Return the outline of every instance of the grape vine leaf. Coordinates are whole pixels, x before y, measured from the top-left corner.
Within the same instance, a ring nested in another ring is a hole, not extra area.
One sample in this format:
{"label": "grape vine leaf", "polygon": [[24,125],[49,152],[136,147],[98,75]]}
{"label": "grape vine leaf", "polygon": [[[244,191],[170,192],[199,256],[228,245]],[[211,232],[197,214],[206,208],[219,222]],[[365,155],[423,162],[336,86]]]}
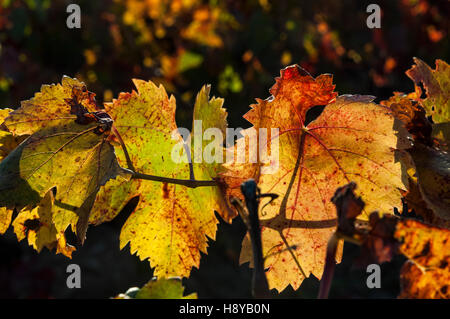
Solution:
{"label": "grape vine leaf", "polygon": [[[418,99],[425,109],[428,116],[431,116],[433,121],[432,127],[433,137],[437,140],[436,145],[420,145],[418,142],[409,152],[413,160],[416,171],[418,186],[424,200],[429,208],[433,210],[437,217],[449,222],[450,218],[449,206],[450,208],[450,158],[449,154],[450,134],[450,66],[445,62],[441,60],[436,60],[436,69],[432,70],[428,65],[419,59],[415,58],[414,60],[416,64],[409,70],[406,73],[415,83]],[[420,98],[421,90],[418,83],[422,83],[426,91],[426,98]]]}
{"label": "grape vine leaf", "polygon": [[385,106],[392,110],[394,116],[402,122],[406,130],[410,133],[413,140],[426,145],[432,145],[432,136],[433,124],[427,119],[427,115],[425,110],[422,106],[420,102],[416,100],[417,96],[415,92],[407,95],[400,92],[394,92],[394,95],[387,100],[379,102],[380,104]]}
{"label": "grape vine leaf", "polygon": [[56,187],[56,193],[53,209],[53,223],[58,232],[64,232],[70,224],[76,233],[80,242],[84,241],[90,209],[96,194],[102,185],[122,172],[116,159],[113,146],[108,142],[111,121],[105,113],[94,111],[96,108],[93,94],[87,91],[85,85],[77,80],[64,77],[60,85],[44,85],[38,93],[30,100],[22,102],[21,107],[8,115],[2,125],[16,136],[31,134],[0,163],[0,205],[10,208],[15,207],[20,210],[24,207],[37,205],[51,188]]}
{"label": "grape vine leaf", "polygon": [[423,218],[423,221],[429,224],[437,226],[444,228],[450,229],[450,220],[446,220],[439,217],[428,206],[424,199],[420,190],[417,182],[417,178],[412,177],[407,179],[409,184],[408,189],[403,195],[405,200],[407,204],[407,211],[402,212],[407,216],[413,213]]}
{"label": "grape vine leaf", "polygon": [[403,266],[401,272],[401,292],[399,298],[444,299],[450,299],[450,289],[449,285],[450,279],[450,230],[427,225],[414,220],[405,220],[397,222],[395,237],[401,244],[399,249],[402,254],[410,259]]}
{"label": "grape vine leaf", "polygon": [[[401,120],[413,137],[414,145],[408,151],[410,157],[402,157],[403,162],[409,173],[409,190],[404,197],[409,204],[417,208],[418,213],[425,213],[426,220],[447,224],[450,219],[449,209],[450,205],[450,157],[447,152],[450,141],[450,120],[448,100],[450,96],[449,86],[450,76],[450,66],[441,60],[436,60],[436,70],[433,70],[421,60],[416,58],[414,66],[405,73],[415,82],[416,92],[406,95],[397,93],[387,101],[381,103],[392,109],[397,118]],[[417,205],[423,201],[433,211],[436,217],[430,216],[426,210]],[[421,89],[418,84],[422,82],[426,90],[426,98],[421,98]],[[420,194],[413,192],[416,188],[420,189]],[[431,123],[427,117],[432,117]]]}
{"label": "grape vine leaf", "polygon": [[[122,207],[117,199],[122,187],[129,187],[125,201],[139,195],[138,206],[125,222],[120,235],[120,247],[124,247],[129,243],[131,252],[136,253],[143,260],[148,258],[158,278],[174,276],[188,276],[193,266],[199,267],[200,252],[206,253],[207,245],[207,237],[214,239],[218,222],[214,214],[215,210],[227,218],[226,207],[223,197],[216,186],[195,188],[189,188],[185,186],[150,180],[132,179],[129,185],[108,183],[96,198],[101,204],[94,203],[94,208],[105,209],[104,205],[114,200],[110,208],[112,217]],[[189,153],[184,152],[183,139],[177,131],[175,120],[176,101],[172,95],[169,99],[164,88],[153,83],[140,80],[133,80],[137,90],[130,93],[121,93],[118,98],[104,107],[114,120],[114,124],[126,146],[133,166],[139,169],[139,173],[179,179],[190,179],[190,170],[187,161]],[[209,98],[210,87],[204,86],[198,95],[194,109],[194,120],[203,120],[203,130],[207,127],[226,128],[226,114],[222,107],[223,99]],[[211,180],[217,175],[220,168],[217,164],[192,163],[194,176],[198,180]],[[176,163],[172,158],[173,149],[180,150],[181,158],[187,163]],[[122,165],[126,166],[125,157],[118,149],[118,157]]]}
{"label": "grape vine leaf", "polygon": [[10,225],[12,217],[13,211],[12,209],[8,209],[7,207],[0,207],[0,234],[4,234],[6,232]]}
{"label": "grape vine leaf", "polygon": [[430,68],[427,64],[418,58],[414,58],[415,65],[405,73],[415,82],[416,90],[419,92],[418,97],[422,94],[419,83],[422,83],[426,91],[427,97],[421,101],[428,114],[432,116],[435,123],[450,122],[450,66],[444,61],[440,60],[436,60],[436,69],[434,70]]}
{"label": "grape vine leaf", "polygon": [[[385,212],[393,212],[393,207],[401,205],[400,189],[405,189],[400,162],[396,162],[396,149],[406,147],[410,143],[403,137],[407,134],[400,126],[397,130],[396,121],[388,108],[372,103],[373,96],[345,95],[336,98],[331,75],[321,75],[315,79],[297,66],[286,67],[269,92],[273,95],[265,100],[259,100],[244,117],[253,124],[254,128],[280,128],[279,135],[270,139],[279,139],[279,169],[273,174],[260,174],[261,167],[271,164],[227,164],[223,177],[229,187],[228,195],[239,196],[237,190],[243,179],[254,178],[263,192],[278,193],[280,197],[260,212],[262,230],[263,250],[269,256],[266,260],[267,274],[270,287],[281,291],[289,284],[297,290],[304,278],[312,274],[320,278],[323,269],[327,242],[336,227],[336,213],[330,200],[338,187],[354,180],[359,186],[357,193],[366,203],[364,215],[376,209]],[[306,113],[316,105],[326,105],[322,112],[315,120],[305,125]],[[252,259],[248,235],[244,241],[241,256],[242,263]]]}
{"label": "grape vine leaf", "polygon": [[[8,132],[9,131],[0,130],[0,163],[18,144],[19,139],[15,138],[12,133]],[[0,234],[4,234],[9,227],[12,219],[13,209],[5,207],[0,207]],[[0,109],[0,129],[1,125],[12,110],[10,109]]]}
{"label": "grape vine leaf", "polygon": [[0,109],[0,162],[25,139],[29,135],[24,134],[15,136],[10,132],[6,128],[4,124],[4,120],[5,120],[13,110],[11,109]]}
{"label": "grape vine leaf", "polygon": [[450,157],[447,152],[420,144],[421,143],[416,143],[408,152],[411,156],[414,162],[415,170],[415,175],[417,178],[417,183],[421,194],[428,207],[434,212],[436,216],[450,222]]}
{"label": "grape vine leaf", "polygon": [[10,115],[8,114],[14,110],[7,108],[2,108],[4,109],[0,109],[0,124],[2,124],[7,116]]}
{"label": "grape vine leaf", "polygon": [[401,292],[398,298],[449,298],[450,262],[449,244],[450,240],[450,230],[438,227],[412,219],[402,218],[386,214],[381,217],[378,212],[372,212],[369,217],[369,225],[355,224],[354,216],[361,212],[364,205],[360,198],[355,198],[354,194],[355,184],[351,183],[336,191],[334,201],[337,207],[340,222],[338,230],[348,238],[360,242],[362,249],[358,262],[366,265],[374,263],[380,264],[391,260],[396,255],[401,253],[409,259],[402,265],[401,276]]}
{"label": "grape vine leaf", "polygon": [[66,76],[64,76],[60,84],[42,85],[41,91],[36,93],[33,99],[22,101],[20,108],[10,113],[6,118],[4,124],[10,132],[16,135],[32,134],[44,128],[51,126],[57,127],[66,125],[77,118],[75,112],[71,110],[71,101],[75,99],[88,111],[92,112],[97,110],[94,99],[94,94],[88,91],[84,83]]}
{"label": "grape vine leaf", "polygon": [[[129,202],[132,198],[130,191],[132,184],[128,178],[117,178],[115,179],[111,179],[102,187],[100,189],[96,196],[89,219],[89,224],[98,225],[113,220],[119,213],[124,206],[125,203]],[[119,163],[126,163],[124,154],[116,147],[116,153]]]}
{"label": "grape vine leaf", "polygon": [[[204,136],[201,143],[191,138],[190,148],[192,151],[191,157],[195,163],[195,154],[202,153],[203,159],[194,164],[195,179],[202,180],[214,179],[223,172],[222,163],[226,155],[225,150],[222,146],[226,135],[227,123],[227,112],[222,106],[225,101],[221,98],[209,98],[211,87],[208,85],[203,87],[196,98],[193,113],[193,123],[192,136]],[[212,188],[213,197],[217,202],[219,207],[218,211],[220,215],[225,221],[230,222],[236,216],[235,212],[230,209],[223,195],[221,186]],[[205,133],[210,129],[220,130],[221,136],[209,136],[207,138]],[[196,120],[201,123],[201,127],[195,125]],[[209,141],[214,137],[214,142],[212,143]],[[216,147],[211,150],[211,146]],[[200,132],[196,131],[200,128]],[[209,156],[209,159],[204,156]]]}
{"label": "grape vine leaf", "polygon": [[180,279],[175,277],[169,278],[164,278],[158,279],[155,277],[147,283],[141,288],[134,287],[129,289],[125,294],[120,294],[114,299],[197,299],[197,293],[192,293],[188,295],[184,296],[184,288]]}
{"label": "grape vine leaf", "polygon": [[[440,141],[448,152],[450,145],[450,67],[445,61],[440,60],[436,60],[436,69],[434,70],[421,60],[415,57],[414,61],[416,64],[405,73],[415,82],[415,100],[420,101],[426,111],[427,115],[432,117],[433,123],[432,125],[433,129],[432,135],[436,139]],[[422,83],[425,89],[425,92],[421,90],[420,83]],[[426,97],[422,99],[422,93],[427,93]]]}
{"label": "grape vine leaf", "polygon": [[46,246],[49,250],[56,248],[56,254],[61,253],[70,258],[75,248],[67,243],[63,231],[58,231],[53,223],[53,210],[54,200],[53,191],[49,190],[45,195],[37,207],[33,208],[25,208],[20,211],[13,223],[14,230],[19,241],[27,238],[29,244],[39,252]]}
{"label": "grape vine leaf", "polygon": [[3,124],[4,120],[9,114],[13,110],[9,109],[0,109],[0,162],[9,154],[12,149],[13,149],[18,145],[14,145],[14,138],[12,133],[11,133],[6,130],[1,130],[1,124]]}

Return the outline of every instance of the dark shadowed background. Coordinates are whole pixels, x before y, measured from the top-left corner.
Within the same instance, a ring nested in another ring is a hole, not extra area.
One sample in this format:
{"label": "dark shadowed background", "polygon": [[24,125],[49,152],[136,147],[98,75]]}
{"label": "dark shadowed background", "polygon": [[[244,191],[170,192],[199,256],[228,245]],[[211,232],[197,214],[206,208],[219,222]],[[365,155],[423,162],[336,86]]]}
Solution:
{"label": "dark shadowed background", "polygon": [[[414,86],[404,73],[412,64],[412,57],[417,56],[433,67],[435,59],[449,60],[449,1],[414,0],[376,1],[382,10],[381,29],[369,29],[366,25],[366,7],[374,1],[343,0],[332,1],[209,0],[100,0],[96,1],[32,0],[0,0],[0,107],[18,108],[22,100],[31,98],[41,85],[59,82],[64,74],[83,80],[97,96],[97,102],[110,101],[121,92],[133,90],[132,77],[161,83],[177,100],[177,125],[189,128],[195,95],[206,82],[212,84],[212,95],[224,97],[231,127],[249,127],[242,117],[256,98],[265,98],[281,68],[296,62],[314,76],[324,73],[332,73],[338,94],[353,93],[375,95],[378,101],[388,98],[394,91],[411,92]],[[114,296],[133,286],[141,286],[153,276],[148,262],[131,255],[128,248],[119,251],[119,231],[136,203],[130,203],[113,222],[89,228],[85,245],[74,252],[72,260],[45,250],[38,255],[25,241],[18,243],[11,228],[0,240],[0,298],[104,298]],[[184,280],[187,292],[197,292],[200,297],[250,297],[251,272],[247,264],[238,265],[240,243],[246,229],[238,218],[230,225],[220,221],[216,242],[210,242],[209,254],[202,257],[200,270],[194,269],[190,278]],[[382,284],[380,289],[367,289],[365,267],[358,266],[359,247],[346,243],[343,262],[337,267],[330,297],[351,298],[394,298],[399,292],[399,269],[402,262],[401,258],[382,265]],[[289,287],[277,297],[316,298],[319,281],[312,277],[304,281],[298,292]],[[68,289],[66,285],[66,266],[71,263],[80,264],[82,271],[82,289]],[[71,2],[81,6],[81,29],[68,29],[66,8]]]}

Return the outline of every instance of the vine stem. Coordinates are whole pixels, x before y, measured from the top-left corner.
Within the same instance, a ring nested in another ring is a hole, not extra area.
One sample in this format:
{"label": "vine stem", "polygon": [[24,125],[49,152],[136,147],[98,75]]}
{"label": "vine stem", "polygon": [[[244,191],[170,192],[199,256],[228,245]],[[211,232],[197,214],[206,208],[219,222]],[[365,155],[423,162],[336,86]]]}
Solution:
{"label": "vine stem", "polygon": [[204,187],[217,186],[218,182],[215,180],[203,180],[181,179],[171,178],[152,175],[136,172],[128,169],[122,168],[122,171],[127,174],[131,174],[131,178],[136,179],[140,179],[160,182],[180,185],[185,186],[191,188]]}
{"label": "vine stem", "polygon": [[248,212],[248,225],[252,246],[254,266],[252,291],[254,298],[270,298],[270,292],[265,272],[262,246],[261,231],[258,213],[259,199],[260,194],[255,181],[253,179],[249,179],[241,185],[241,190],[244,196]]}
{"label": "vine stem", "polygon": [[135,169],[133,165],[130,157],[125,144],[120,134],[114,124],[112,126],[112,130],[113,134],[117,137],[122,148],[127,162],[128,168],[133,171],[135,171]]}

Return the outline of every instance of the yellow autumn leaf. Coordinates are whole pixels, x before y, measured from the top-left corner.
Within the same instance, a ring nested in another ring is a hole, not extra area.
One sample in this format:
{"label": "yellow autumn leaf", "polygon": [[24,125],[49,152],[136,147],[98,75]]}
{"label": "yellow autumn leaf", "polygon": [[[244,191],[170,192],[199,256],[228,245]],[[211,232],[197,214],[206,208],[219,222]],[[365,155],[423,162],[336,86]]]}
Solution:
{"label": "yellow autumn leaf", "polygon": [[15,136],[4,127],[4,121],[13,110],[9,109],[0,109],[0,162],[15,148],[25,139],[27,135],[23,135]]}
{"label": "yellow autumn leaf", "polygon": [[15,207],[20,210],[24,207],[37,205],[51,188],[56,187],[56,193],[53,209],[53,222],[58,232],[64,232],[69,225],[76,231],[80,241],[84,241],[89,213],[97,192],[109,179],[114,178],[121,172],[115,156],[114,148],[108,141],[111,119],[97,112],[93,113],[88,112],[96,109],[93,94],[87,91],[84,84],[74,79],[64,77],[62,84],[42,86],[42,90],[30,100],[22,102],[21,107],[8,115],[3,124],[12,133],[17,136],[32,134],[28,138],[12,151],[0,164],[0,206]]}
{"label": "yellow autumn leaf", "polygon": [[399,298],[444,299],[450,299],[450,291],[449,287],[450,277],[450,230],[427,225],[414,220],[405,220],[397,223],[395,238],[401,242],[400,252],[410,259],[404,264],[401,271],[401,292]]}
{"label": "yellow autumn leaf", "polygon": [[[227,217],[226,205],[217,186],[191,188],[181,185],[135,178],[130,181],[130,185],[110,182],[99,193],[94,208],[103,209],[111,201],[110,209],[117,213],[130,198],[139,196],[139,203],[136,209],[124,224],[120,237],[121,249],[129,243],[131,252],[136,254],[143,260],[148,258],[158,278],[174,276],[188,276],[193,266],[198,267],[200,262],[200,252],[206,253],[207,245],[207,238],[215,239],[217,220],[213,212],[217,211]],[[158,87],[151,82],[134,80],[137,90],[130,93],[121,93],[119,98],[106,106],[107,111],[115,121],[115,125],[126,146],[133,166],[138,172],[161,177],[188,180],[190,175],[187,153],[184,151],[183,140],[176,130],[175,115],[175,99],[167,96],[166,92],[162,86]],[[209,98],[209,87],[204,87],[198,95],[194,109],[194,120],[203,120],[202,130],[211,127],[226,128],[226,113],[222,108],[223,99]],[[194,177],[198,180],[211,180],[216,177],[220,166],[215,163],[192,163]],[[172,151],[179,149],[181,163],[174,162]],[[123,167],[127,165],[124,154],[118,149],[118,157]],[[114,198],[123,198],[125,202],[121,205]]]}
{"label": "yellow autumn leaf", "polygon": [[[20,241],[26,237],[30,246],[31,246],[39,252],[46,246],[49,250],[56,248],[56,253],[61,253],[70,258],[75,248],[67,243],[63,231],[58,231],[53,223],[53,211],[54,199],[52,190],[49,190],[37,207],[31,209],[29,208],[25,208],[19,212],[12,225],[19,241]],[[28,227],[27,223],[35,226],[30,228]]]}
{"label": "yellow autumn leaf", "polygon": [[434,123],[442,123],[450,121],[450,66],[444,61],[440,60],[436,60],[436,70],[431,69],[428,65],[418,58],[414,58],[415,65],[405,73],[414,81],[416,87],[416,91],[419,92],[418,96],[421,95],[419,84],[422,83],[426,91],[427,98],[421,99],[422,103],[427,112],[427,114],[432,116]]}
{"label": "yellow autumn leaf", "polygon": [[63,126],[77,119],[76,114],[71,113],[71,107],[67,100],[74,98],[74,90],[78,90],[81,92],[80,103],[89,111],[95,111],[96,107],[94,102],[92,93],[88,92],[84,83],[66,76],[63,76],[61,84],[42,85],[40,92],[36,93],[32,99],[23,101],[20,108],[10,113],[5,119],[4,124],[10,132],[16,135],[32,134],[41,129],[49,127]]}
{"label": "yellow autumn leaf", "polygon": [[12,217],[13,211],[12,209],[8,209],[7,207],[0,207],[0,234],[4,234],[6,232],[10,225]]}
{"label": "yellow autumn leaf", "polygon": [[[417,91],[406,96],[398,93],[383,103],[392,109],[395,114],[403,123],[405,127],[411,134],[415,144],[408,151],[409,156],[402,156],[402,160],[410,176],[410,190],[406,195],[406,201],[417,209],[419,214],[427,211],[420,208],[414,202],[421,202],[420,196],[412,196],[413,191],[418,188],[426,206],[432,210],[436,216],[423,216],[429,220],[436,221],[441,220],[445,223],[450,220],[450,157],[448,153],[450,142],[450,106],[449,102],[450,92],[450,66],[442,60],[436,60],[436,69],[432,70],[429,66],[419,59],[415,58],[415,65],[405,73],[414,81]],[[420,83],[424,86],[426,93],[426,98],[421,98]],[[433,121],[429,121],[427,117],[431,117]]]}
{"label": "yellow autumn leaf", "polygon": [[[13,134],[5,130],[2,130],[2,125],[5,119],[13,109],[0,109],[0,162],[15,148],[21,143],[26,136],[22,136],[14,137]],[[13,209],[5,207],[0,207],[0,234],[4,234],[9,227],[12,219]]]}

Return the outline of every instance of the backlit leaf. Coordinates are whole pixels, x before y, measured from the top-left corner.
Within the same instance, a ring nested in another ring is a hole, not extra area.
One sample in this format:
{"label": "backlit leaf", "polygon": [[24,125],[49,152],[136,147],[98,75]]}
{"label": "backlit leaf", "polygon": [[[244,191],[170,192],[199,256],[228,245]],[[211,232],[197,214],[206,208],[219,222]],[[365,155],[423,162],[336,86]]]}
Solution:
{"label": "backlit leaf", "polygon": [[57,231],[62,232],[70,225],[76,231],[80,241],[84,240],[90,209],[100,187],[120,173],[113,146],[107,141],[110,125],[107,117],[84,113],[93,108],[93,95],[86,91],[84,85],[76,80],[64,78],[62,85],[43,86],[41,92],[37,93],[33,99],[23,102],[21,107],[9,114],[4,123],[11,132],[18,135],[25,134],[32,134],[4,159],[0,164],[0,206],[21,208],[36,205],[51,188],[56,187],[56,194],[53,209],[53,221]]}
{"label": "backlit leaf", "polygon": [[[407,96],[397,93],[387,101],[383,103],[392,109],[396,117],[400,119],[413,137],[414,145],[408,152],[411,158],[402,156],[402,160],[410,175],[409,186],[410,190],[406,195],[406,201],[417,209],[419,214],[427,212],[415,203],[421,203],[420,196],[413,196],[414,190],[418,188],[421,196],[428,207],[436,214],[436,218],[424,215],[427,219],[433,221],[450,220],[450,157],[448,153],[450,141],[450,105],[448,101],[450,94],[450,66],[441,60],[436,60],[436,70],[433,70],[418,58],[414,59],[416,64],[405,73],[415,82],[416,92]],[[426,98],[421,98],[421,89],[418,84],[423,84],[426,91]],[[432,116],[432,123],[426,117]]]}
{"label": "backlit leaf", "polygon": [[70,258],[75,248],[67,244],[63,231],[58,231],[53,223],[53,210],[54,200],[52,190],[49,190],[37,207],[31,209],[25,208],[18,214],[13,223],[14,230],[19,241],[25,238],[27,238],[29,244],[39,252],[46,246],[49,250],[56,248],[56,253],[61,253]]}
{"label": "backlit leaf", "polygon": [[180,279],[181,278],[163,278],[161,279],[153,278],[141,288],[130,288],[125,294],[121,294],[114,299],[197,299],[197,295],[198,294],[194,293],[184,296],[184,288]]}
{"label": "backlit leaf", "polygon": [[[13,134],[7,131],[1,130],[1,126],[5,118],[14,110],[8,109],[0,109],[0,162],[15,148],[16,148],[25,137],[24,136],[14,137]],[[5,207],[0,207],[0,234],[4,234],[9,227],[12,219],[13,209]]]}
{"label": "backlit leaf", "polygon": [[422,102],[428,114],[432,116],[435,123],[442,123],[450,121],[450,66],[445,62],[441,60],[436,60],[436,70],[431,69],[428,65],[418,58],[414,58],[415,65],[405,73],[415,82],[416,88],[420,93],[419,83],[422,83],[426,91],[427,96]]}
{"label": "backlit leaf", "polygon": [[36,93],[33,98],[22,102],[20,108],[12,112],[5,120],[4,124],[10,132],[16,135],[32,134],[39,130],[50,126],[54,127],[63,126],[77,118],[75,114],[71,114],[71,105],[67,102],[75,97],[73,92],[79,92],[79,99],[82,105],[89,111],[95,111],[96,109],[92,93],[88,92],[84,83],[74,79],[64,76],[61,84],[42,85],[40,92]]}
{"label": "backlit leaf", "polygon": [[9,227],[10,225],[13,212],[13,210],[6,207],[0,207],[0,234],[4,234]]}
{"label": "backlit leaf", "polygon": [[[215,239],[217,219],[214,215],[215,210],[227,217],[223,200],[217,186],[194,188],[146,180],[132,179],[125,200],[139,195],[140,200],[136,209],[123,226],[120,237],[121,249],[129,242],[132,253],[136,253],[142,260],[149,258],[151,266],[155,268],[155,274],[158,278],[173,276],[188,276],[193,266],[198,267],[200,260],[200,252],[206,253],[207,245],[207,237]],[[151,82],[134,80],[138,92],[122,93],[113,103],[106,106],[107,111],[115,121],[115,125],[125,143],[133,165],[141,173],[169,178],[190,179],[189,163],[175,163],[172,158],[172,149],[183,144],[181,136],[174,131],[177,127],[175,121],[175,98],[168,97],[163,87],[158,87]],[[194,109],[194,119],[203,120],[203,129],[213,125],[220,128],[226,128],[226,114],[222,108],[223,100],[213,98],[209,100],[209,87],[204,87],[198,95]],[[210,165],[193,163],[193,170],[196,180],[210,180],[217,175],[218,165],[214,163]],[[111,181],[104,189],[105,196],[111,198],[121,195],[122,190],[114,189],[114,187],[129,187],[125,185],[115,185]],[[121,164],[125,167],[124,156],[118,151]],[[100,196],[96,199],[108,203],[108,198]],[[119,205],[112,204],[112,209],[121,209]],[[187,160],[185,151],[180,158]]]}
{"label": "backlit leaf", "polygon": [[[7,131],[3,124],[5,119],[13,110],[9,109],[0,109],[0,162],[14,149],[28,136],[26,135],[14,136],[11,132]],[[1,129],[4,128],[4,130]]]}
{"label": "backlit leaf", "polygon": [[429,226],[413,220],[405,220],[397,223],[395,237],[402,243],[399,251],[411,260],[404,264],[401,273],[401,290],[400,298],[418,298],[427,299],[431,298],[450,299],[450,289],[449,285],[450,279],[450,230]]}
{"label": "backlit leaf", "polygon": [[[390,110],[372,102],[373,96],[336,96],[330,75],[322,75],[315,79],[294,65],[281,71],[281,76],[271,90],[272,97],[258,102],[245,117],[257,128],[279,128],[279,139],[279,168],[274,174],[260,174],[261,168],[272,164],[231,164],[224,176],[230,188],[229,193],[237,197],[237,187],[243,179],[253,177],[263,193],[269,192],[281,195],[272,205],[268,205],[260,214],[263,246],[266,255],[270,254],[266,261],[267,275],[271,287],[282,291],[288,284],[298,289],[305,276],[312,274],[320,278],[323,269],[327,242],[336,227],[336,212],[330,200],[338,187],[354,180],[358,185],[357,193],[366,203],[364,215],[376,209],[385,212],[393,212],[393,207],[401,207],[401,195],[399,189],[404,189],[400,165],[395,158],[395,149],[405,147],[406,141],[399,138],[395,120]],[[317,105],[326,105],[323,111],[315,120],[305,125],[308,110]],[[251,260],[250,242],[245,239],[241,257],[242,262]],[[294,244],[296,249],[286,249]]]}

